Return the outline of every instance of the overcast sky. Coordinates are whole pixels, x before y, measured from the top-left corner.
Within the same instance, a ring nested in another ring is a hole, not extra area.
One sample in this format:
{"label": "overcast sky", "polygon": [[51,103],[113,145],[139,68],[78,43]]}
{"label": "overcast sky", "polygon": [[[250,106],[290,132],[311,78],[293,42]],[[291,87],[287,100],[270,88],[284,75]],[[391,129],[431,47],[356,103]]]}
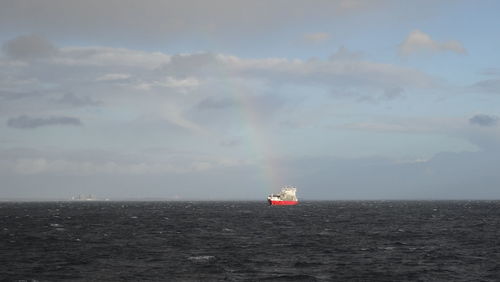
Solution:
{"label": "overcast sky", "polygon": [[15,198],[64,199],[80,194],[92,194],[101,198],[237,199],[261,200],[284,185],[296,185],[300,199],[500,199],[500,37],[498,33],[500,5],[499,1],[404,1],[365,0],[313,1],[242,1],[228,0],[206,1],[96,1],[16,1],[0,0],[0,199]]}

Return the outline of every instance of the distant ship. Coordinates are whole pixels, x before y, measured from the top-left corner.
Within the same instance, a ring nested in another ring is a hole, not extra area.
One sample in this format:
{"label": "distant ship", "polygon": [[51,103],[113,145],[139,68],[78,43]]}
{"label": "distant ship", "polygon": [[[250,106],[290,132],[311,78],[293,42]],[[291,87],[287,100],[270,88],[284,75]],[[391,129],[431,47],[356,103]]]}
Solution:
{"label": "distant ship", "polygon": [[94,196],[90,194],[85,196],[86,195],[79,194],[81,195],[75,196],[77,197],[72,197],[71,200],[76,201],[93,201],[97,200]]}
{"label": "distant ship", "polygon": [[294,205],[298,204],[298,200],[296,196],[296,188],[294,187],[286,186],[281,189],[281,192],[278,194],[272,194],[267,197],[268,201],[270,205]]}

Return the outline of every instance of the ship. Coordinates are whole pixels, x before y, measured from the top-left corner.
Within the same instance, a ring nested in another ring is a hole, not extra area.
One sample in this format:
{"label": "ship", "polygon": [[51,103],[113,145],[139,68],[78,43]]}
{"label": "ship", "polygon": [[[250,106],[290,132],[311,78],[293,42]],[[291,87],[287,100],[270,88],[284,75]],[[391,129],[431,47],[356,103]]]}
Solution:
{"label": "ship", "polygon": [[91,194],[87,195],[80,194],[77,196],[75,196],[71,198],[71,200],[76,201],[94,201],[98,200]]}
{"label": "ship", "polygon": [[278,194],[272,194],[268,196],[268,203],[271,205],[294,205],[298,204],[298,200],[296,196],[296,187],[286,186],[281,189],[281,192]]}

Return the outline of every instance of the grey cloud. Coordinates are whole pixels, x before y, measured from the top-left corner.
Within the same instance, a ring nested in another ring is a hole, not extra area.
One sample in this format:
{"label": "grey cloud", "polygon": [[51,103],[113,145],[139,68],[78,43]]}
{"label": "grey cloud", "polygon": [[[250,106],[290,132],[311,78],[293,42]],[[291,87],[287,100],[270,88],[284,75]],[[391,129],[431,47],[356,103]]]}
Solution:
{"label": "grey cloud", "polygon": [[[500,176],[498,172],[498,152],[480,152],[446,153],[441,153],[426,161],[419,160],[399,163],[384,159],[371,159],[367,158],[355,159],[313,158],[296,160],[290,164],[288,168],[291,181],[301,188],[301,194],[313,199],[459,199],[488,199],[500,197],[498,186],[500,182]],[[364,177],[356,177],[360,175]]]}
{"label": "grey cloud", "polygon": [[500,117],[495,115],[485,114],[477,114],[468,119],[469,126],[464,126],[458,129],[455,133],[461,138],[463,138],[478,148],[484,151],[493,151],[500,152],[500,132],[498,129],[499,127]]}
{"label": "grey cloud", "polygon": [[[49,108],[54,108],[53,103],[48,103],[51,92],[42,90],[30,90],[31,87],[18,86],[20,87],[12,87],[14,90],[0,90],[0,117],[5,118],[20,115],[26,113],[40,113],[45,111]],[[0,83],[0,89],[2,86],[0,81]]]}
{"label": "grey cloud", "polygon": [[479,70],[479,74],[483,75],[492,76],[496,76],[500,75],[500,69],[498,68],[486,68],[480,71]]}
{"label": "grey cloud", "polygon": [[286,100],[284,98],[272,95],[260,95],[256,96],[251,96],[247,98],[247,103],[251,106],[252,110],[256,112],[262,118],[271,116],[277,113],[277,110],[281,108],[286,104]]}
{"label": "grey cloud", "polygon": [[223,63],[218,59],[216,54],[210,53],[195,53],[193,54],[177,54],[171,57],[171,61],[163,66],[162,70],[170,74],[178,76],[187,76],[195,74],[212,74],[219,68],[223,67]]}
{"label": "grey cloud", "polygon": [[55,100],[55,102],[63,104],[65,104],[78,107],[87,106],[96,106],[100,104],[98,101],[93,101],[90,97],[86,96],[81,97],[76,95],[72,93],[66,93],[65,95],[60,98]]}
{"label": "grey cloud", "polygon": [[39,127],[43,126],[64,125],[78,126],[82,125],[81,121],[78,118],[62,116],[58,116],[43,118],[37,118],[31,117],[24,115],[15,118],[11,118],[7,120],[7,124],[9,127],[23,129],[30,129]]}
{"label": "grey cloud", "polygon": [[489,79],[480,81],[471,86],[470,88],[477,91],[489,93],[500,94],[500,80],[499,78],[495,78],[493,79]]}
{"label": "grey cloud", "polygon": [[[403,97],[404,89],[400,87],[391,87],[383,90],[382,95],[377,95],[373,94],[358,96],[360,95],[353,95],[353,97],[358,97],[357,100],[358,102],[371,103],[375,104],[381,102],[394,100]],[[374,91],[369,91],[372,92]]]}
{"label": "grey cloud", "polygon": [[242,142],[241,139],[231,139],[229,140],[225,140],[220,142],[220,145],[224,147],[233,147],[241,145]]}
{"label": "grey cloud", "polygon": [[333,54],[328,58],[332,61],[351,60],[358,60],[362,58],[362,53],[358,52],[354,52],[349,50],[343,46],[342,46]]}
{"label": "grey cloud", "polygon": [[36,92],[26,92],[6,91],[0,91],[0,100],[8,101],[12,101],[16,100],[25,99],[42,96],[43,94]]}
{"label": "grey cloud", "polygon": [[18,59],[22,60],[31,59],[43,58],[52,56],[56,54],[58,50],[51,42],[44,38],[37,35],[23,35],[6,42],[2,47],[2,49],[6,55],[14,59]]}
{"label": "grey cloud", "polygon": [[[16,147],[10,149],[0,150],[0,159],[12,161],[20,159],[45,159],[50,161],[63,160],[73,162],[95,162],[100,163],[114,161],[121,163],[127,163],[137,162],[140,160],[138,156],[142,156],[145,154],[139,154],[135,155],[130,153],[125,154],[115,151],[100,149],[92,149],[72,150],[68,151],[52,148],[54,149],[43,149],[45,150],[27,147]],[[150,155],[159,154],[155,151],[154,153],[150,153]]]}
{"label": "grey cloud", "polygon": [[[196,103],[186,111],[186,117],[200,125],[207,126],[221,130],[237,130],[241,125],[239,118],[234,118],[240,116],[239,111],[251,111],[256,118],[263,120],[263,124],[268,125],[274,124],[275,118],[281,114],[283,109],[287,103],[287,99],[278,95],[266,94],[262,94],[256,95],[252,90],[248,91],[241,88],[237,94],[231,93],[224,93],[224,86],[220,90]],[[218,86],[208,91],[214,91]]]}
{"label": "grey cloud", "polygon": [[234,105],[235,104],[233,100],[226,98],[218,98],[208,97],[200,102],[197,107],[202,110],[205,109],[221,109],[230,107]]}
{"label": "grey cloud", "polygon": [[470,118],[469,121],[471,124],[476,125],[488,127],[491,126],[495,126],[498,124],[499,118],[496,116],[483,114],[479,114]]}
{"label": "grey cloud", "polygon": [[[334,89],[330,92],[332,97],[345,99],[346,98],[355,98],[356,102],[367,103],[371,103],[375,104],[380,102],[394,100],[403,97],[404,89],[400,87],[389,87],[382,90],[380,95],[380,91],[375,91],[372,89],[364,89],[360,91],[354,91],[351,89]],[[368,94],[362,95],[363,92]]]}
{"label": "grey cloud", "polygon": [[[299,187],[299,197],[304,200],[389,199],[493,199],[500,198],[498,166],[499,152],[480,152],[441,153],[429,160],[400,163],[381,158],[344,159],[323,157],[315,157],[278,160],[288,182]],[[129,161],[111,162],[84,158],[84,163],[61,157],[43,162],[44,157],[38,156],[30,162],[26,163],[26,158],[30,154],[23,154],[23,162],[17,163],[32,170],[16,173],[0,174],[3,180],[8,179],[17,189],[5,191],[3,196],[25,196],[42,195],[48,197],[72,196],[83,191],[112,198],[127,196],[136,197],[163,197],[176,194],[186,198],[209,199],[262,199],[269,189],[276,189],[276,187],[264,187],[259,181],[262,171],[258,164],[238,164],[234,166],[218,166],[208,169],[179,173],[162,166],[157,168],[142,158]],[[4,164],[9,165],[21,161],[17,156],[11,156]],[[211,187],[214,189],[199,189],[199,187]],[[143,186],[148,188],[136,189]],[[67,183],[76,183],[68,186]]]}
{"label": "grey cloud", "polygon": [[83,2],[73,1],[48,0],[43,2],[20,0],[18,1],[2,1],[0,12],[0,31],[7,31],[18,30],[22,32],[30,32],[35,31],[40,33],[59,36],[101,38],[113,37],[122,39],[139,37],[154,40],[164,40],[180,34],[193,33],[221,34],[228,33],[234,36],[245,37],[249,35],[251,31],[268,31],[270,27],[279,28],[286,27],[288,23],[307,22],[309,18],[329,18],[344,17],[368,9],[381,10],[385,1],[370,1],[362,0],[346,6],[346,1],[317,1],[312,5],[306,1],[271,1],[265,5],[252,1],[217,0],[211,1],[187,0],[172,0],[168,1],[154,0],[139,2],[130,0],[118,1],[106,1],[90,0]]}
{"label": "grey cloud", "polygon": [[391,87],[393,88],[389,88],[385,89],[384,93],[384,97],[389,100],[391,100],[397,98],[402,97],[404,92],[404,89],[400,87]]}
{"label": "grey cloud", "polygon": [[357,91],[355,91],[352,89],[335,88],[330,91],[330,96],[338,98],[344,98],[355,97],[359,97],[361,94]]}
{"label": "grey cloud", "polygon": [[25,175],[58,173],[60,175],[86,175],[121,174],[150,175],[170,173],[180,174],[191,173],[195,174],[200,171],[238,166],[245,163],[241,159],[224,158],[214,155],[166,150],[151,152],[141,151],[143,152],[131,151],[124,152],[105,150],[90,150],[92,149],[67,151],[57,149],[41,150],[26,148],[16,148],[7,150],[0,150],[0,173],[7,170],[12,173]]}

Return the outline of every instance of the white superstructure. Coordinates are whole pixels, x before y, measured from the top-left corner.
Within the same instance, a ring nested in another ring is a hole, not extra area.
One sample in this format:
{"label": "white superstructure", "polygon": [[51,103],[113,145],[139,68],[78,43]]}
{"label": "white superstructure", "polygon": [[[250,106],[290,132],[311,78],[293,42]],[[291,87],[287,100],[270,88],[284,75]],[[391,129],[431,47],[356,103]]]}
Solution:
{"label": "white superstructure", "polygon": [[282,188],[280,193],[278,194],[272,194],[268,196],[268,200],[273,201],[298,201],[297,197],[296,196],[296,188],[291,186],[286,186]]}

